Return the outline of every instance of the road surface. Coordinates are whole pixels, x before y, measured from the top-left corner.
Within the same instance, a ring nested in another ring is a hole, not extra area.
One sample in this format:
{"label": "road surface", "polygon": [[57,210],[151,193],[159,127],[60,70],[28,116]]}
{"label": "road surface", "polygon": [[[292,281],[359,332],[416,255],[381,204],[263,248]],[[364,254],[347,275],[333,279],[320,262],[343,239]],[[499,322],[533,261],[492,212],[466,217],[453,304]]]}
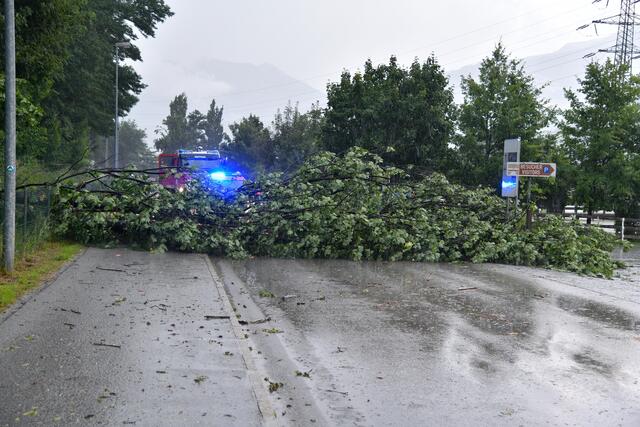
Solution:
{"label": "road surface", "polygon": [[450,425],[461,426],[512,425],[640,426],[640,258],[637,252],[624,255],[631,266],[613,280],[591,279],[570,274],[535,269],[492,265],[447,265],[400,263],[357,263],[342,261],[286,261],[267,259],[236,261],[216,260],[216,268],[240,314],[248,320],[271,318],[269,323],[245,326],[260,352],[260,365],[274,380],[284,384],[275,403],[281,423],[290,425],[387,426]]}
{"label": "road surface", "polygon": [[242,261],[210,260],[200,255],[143,253],[120,249],[88,249],[51,283],[0,317],[0,425],[285,426],[551,425],[640,426],[640,258],[638,252],[623,255],[632,266],[612,280],[586,278],[567,273],[508,266],[251,259]]}
{"label": "road surface", "polygon": [[235,335],[230,313],[213,282],[206,257],[197,255],[155,254],[125,250],[89,249],[66,269],[54,282],[0,319],[0,425],[97,425],[180,426],[184,425],[259,426],[262,419],[242,353],[241,340]]}

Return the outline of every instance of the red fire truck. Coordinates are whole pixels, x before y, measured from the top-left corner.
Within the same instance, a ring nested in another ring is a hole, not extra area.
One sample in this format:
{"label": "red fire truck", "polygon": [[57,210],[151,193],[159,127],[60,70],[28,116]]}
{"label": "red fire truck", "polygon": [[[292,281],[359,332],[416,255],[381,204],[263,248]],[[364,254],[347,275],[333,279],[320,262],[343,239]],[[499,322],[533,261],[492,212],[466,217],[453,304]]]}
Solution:
{"label": "red fire truck", "polygon": [[158,167],[167,170],[165,174],[160,175],[159,182],[165,187],[175,189],[180,192],[184,191],[187,182],[193,178],[192,172],[201,172],[199,176],[207,177],[214,184],[220,185],[226,189],[234,190],[243,185],[245,179],[239,171],[233,172],[228,170],[230,165],[228,164],[227,159],[223,158],[218,150],[199,151],[185,150],[179,150],[174,154],[160,154],[158,158]]}

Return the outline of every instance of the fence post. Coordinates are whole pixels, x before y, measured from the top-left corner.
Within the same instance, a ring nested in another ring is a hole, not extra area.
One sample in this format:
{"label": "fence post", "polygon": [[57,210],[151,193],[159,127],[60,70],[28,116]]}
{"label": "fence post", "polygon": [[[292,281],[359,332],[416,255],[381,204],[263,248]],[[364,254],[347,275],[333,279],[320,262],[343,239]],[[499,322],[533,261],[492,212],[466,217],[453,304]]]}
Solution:
{"label": "fence post", "polygon": [[621,227],[621,239],[624,240],[625,236],[625,218],[622,218]]}
{"label": "fence post", "polygon": [[22,247],[23,257],[26,252],[26,241],[28,222],[28,188],[24,186],[23,193],[23,218],[22,243]]}
{"label": "fence post", "polygon": [[49,185],[47,185],[47,219],[50,214],[51,208],[51,186]]}

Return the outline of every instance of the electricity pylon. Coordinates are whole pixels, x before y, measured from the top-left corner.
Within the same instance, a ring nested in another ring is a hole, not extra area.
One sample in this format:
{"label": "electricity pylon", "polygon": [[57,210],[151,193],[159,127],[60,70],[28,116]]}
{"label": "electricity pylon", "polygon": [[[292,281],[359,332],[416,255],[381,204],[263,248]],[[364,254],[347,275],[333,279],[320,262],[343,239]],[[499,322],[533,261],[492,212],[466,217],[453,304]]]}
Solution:
{"label": "electricity pylon", "polygon": [[[594,26],[598,24],[617,25],[618,29],[616,43],[614,46],[604,49],[600,49],[599,52],[611,53],[614,54],[614,61],[616,65],[626,65],[626,73],[625,77],[629,77],[632,73],[633,60],[640,57],[640,50],[637,49],[634,42],[635,30],[635,26],[640,24],[637,16],[635,12],[635,6],[640,0],[621,0],[620,13],[616,15],[591,21]],[[590,26],[590,24],[579,27],[582,29]],[[597,3],[604,0],[594,0],[593,3]],[[590,54],[586,56],[592,56],[595,54]],[[607,0],[607,7],[610,1]]]}

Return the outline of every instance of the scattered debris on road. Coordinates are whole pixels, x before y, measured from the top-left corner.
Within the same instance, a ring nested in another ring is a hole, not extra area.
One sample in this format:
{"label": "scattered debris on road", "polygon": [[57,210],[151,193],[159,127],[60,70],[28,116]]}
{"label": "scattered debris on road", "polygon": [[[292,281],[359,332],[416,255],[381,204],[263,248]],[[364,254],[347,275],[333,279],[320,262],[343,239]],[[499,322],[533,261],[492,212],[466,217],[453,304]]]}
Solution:
{"label": "scattered debris on road", "polygon": [[125,297],[119,296],[112,304],[112,306],[120,305],[121,304],[126,301],[127,298]]}
{"label": "scattered debris on road", "polygon": [[120,349],[121,347],[120,345],[104,343],[92,343],[92,345],[97,346],[105,347],[116,348]]}
{"label": "scattered debris on road", "polygon": [[101,267],[96,267],[97,270],[105,271],[118,272],[126,273],[126,270],[120,269],[111,268]]}
{"label": "scattered debris on road", "polygon": [[209,378],[206,376],[202,375],[195,377],[194,381],[196,384],[200,384],[207,380]]}
{"label": "scattered debris on road", "polygon": [[280,382],[273,382],[268,379],[269,378],[264,378],[265,381],[268,382],[269,386],[268,387],[269,392],[272,393],[285,386],[284,385],[284,384]]}
{"label": "scattered debris on road", "polygon": [[330,389],[324,389],[322,390],[328,392],[337,393],[346,396],[348,395],[348,392],[344,392]]}
{"label": "scattered debris on road", "polygon": [[265,289],[261,289],[263,290],[260,290],[259,295],[261,298],[274,298],[275,296],[273,293]]}
{"label": "scattered debris on road", "polygon": [[205,320],[226,320],[230,319],[230,316],[226,315],[206,315],[204,316]]}
{"label": "scattered debris on road", "polygon": [[295,373],[296,376],[301,377],[307,378],[311,378],[310,374],[312,371],[313,370],[306,371],[302,371],[296,370]]}
{"label": "scattered debris on road", "polygon": [[37,416],[38,414],[38,408],[36,407],[32,407],[32,409],[23,413],[22,415],[25,416]]}
{"label": "scattered debris on road", "polygon": [[71,309],[59,308],[57,309],[63,312],[70,312],[74,314],[80,315],[82,313],[79,311]]}

